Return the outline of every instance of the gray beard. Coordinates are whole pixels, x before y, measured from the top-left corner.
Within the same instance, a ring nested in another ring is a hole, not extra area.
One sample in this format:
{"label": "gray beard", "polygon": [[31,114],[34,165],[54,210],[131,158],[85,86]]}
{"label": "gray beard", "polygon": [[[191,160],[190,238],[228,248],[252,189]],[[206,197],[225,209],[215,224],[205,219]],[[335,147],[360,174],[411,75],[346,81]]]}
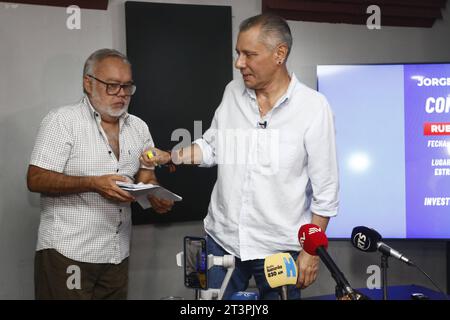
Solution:
{"label": "gray beard", "polygon": [[113,108],[110,106],[105,106],[105,108],[104,109],[107,114],[112,117],[116,117],[118,118],[124,114],[128,109],[128,104],[121,109],[117,111],[113,111]]}

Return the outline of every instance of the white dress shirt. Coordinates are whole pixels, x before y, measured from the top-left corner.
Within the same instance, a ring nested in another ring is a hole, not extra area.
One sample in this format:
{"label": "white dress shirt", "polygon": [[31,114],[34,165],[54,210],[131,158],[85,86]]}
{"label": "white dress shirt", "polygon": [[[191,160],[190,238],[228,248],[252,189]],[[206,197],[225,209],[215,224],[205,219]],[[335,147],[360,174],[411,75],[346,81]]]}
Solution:
{"label": "white dress shirt", "polygon": [[202,149],[204,167],[218,165],[218,177],[213,190],[207,216],[204,222],[206,232],[228,252],[243,260],[262,259],[277,252],[301,250],[297,235],[300,226],[311,222],[312,212],[320,216],[331,217],[337,215],[338,205],[338,168],[335,141],[335,131],[333,115],[326,98],[321,94],[300,83],[293,73],[291,81],[285,94],[279,99],[270,112],[261,119],[254,90],[247,89],[241,79],[232,81],[226,87],[222,101],[215,113],[211,126],[200,139],[193,141]]}
{"label": "white dress shirt", "polygon": [[[97,176],[111,174],[122,175],[133,180],[140,167],[139,158],[144,149],[154,145],[147,124],[137,117],[126,113],[119,118],[119,137],[120,155],[118,160],[108,142],[107,137],[101,125],[101,117],[90,104],[89,99],[85,96],[78,104],[67,106],[52,110],[42,121],[29,164],[70,176]],[[94,192],[55,196],[41,195],[41,217],[36,250],[53,248],[68,258],[81,262],[118,264],[129,255],[131,228],[131,210],[129,204],[120,204],[109,200]]]}

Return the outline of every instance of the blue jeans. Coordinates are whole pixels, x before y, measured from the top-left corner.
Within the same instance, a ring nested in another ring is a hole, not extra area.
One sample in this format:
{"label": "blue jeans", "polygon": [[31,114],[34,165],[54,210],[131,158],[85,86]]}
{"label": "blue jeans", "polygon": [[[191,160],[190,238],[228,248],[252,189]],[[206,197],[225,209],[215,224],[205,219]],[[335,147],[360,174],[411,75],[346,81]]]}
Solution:
{"label": "blue jeans", "polygon": [[[264,272],[264,259],[260,259],[243,261],[235,257],[235,269],[223,297],[224,300],[228,300],[234,292],[245,291],[248,287],[250,278],[253,276],[259,291],[260,300],[280,300],[281,288],[271,288],[266,280]],[[208,272],[208,288],[220,288],[227,271],[225,268],[218,266],[213,266]],[[216,256],[221,256],[229,254],[209,236],[207,236],[207,253]],[[299,300],[301,296],[300,291],[295,285],[288,285],[288,300]],[[298,256],[298,252],[289,252],[296,261]]]}

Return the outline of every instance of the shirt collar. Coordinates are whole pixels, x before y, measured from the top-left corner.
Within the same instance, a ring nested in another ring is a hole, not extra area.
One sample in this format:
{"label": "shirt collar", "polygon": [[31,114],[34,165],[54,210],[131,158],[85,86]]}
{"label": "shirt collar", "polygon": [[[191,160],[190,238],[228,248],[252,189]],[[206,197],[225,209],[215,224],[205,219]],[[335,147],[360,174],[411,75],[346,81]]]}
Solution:
{"label": "shirt collar", "polygon": [[[101,121],[101,117],[100,115],[95,109],[92,105],[88,96],[86,95],[84,95],[82,101],[87,107],[88,105],[89,112],[94,119],[98,121]],[[119,123],[121,124],[125,122],[126,121],[128,122],[129,117],[129,113],[128,112],[124,112],[119,119]]]}
{"label": "shirt collar", "polygon": [[[275,107],[282,104],[286,101],[286,102],[289,101],[292,96],[294,90],[297,83],[298,83],[298,79],[294,73],[291,73],[291,79],[288,87],[285,93],[280,98],[275,105]],[[245,94],[249,95],[252,99],[256,100],[256,94],[254,90],[248,88],[244,85],[243,92],[243,94]]]}

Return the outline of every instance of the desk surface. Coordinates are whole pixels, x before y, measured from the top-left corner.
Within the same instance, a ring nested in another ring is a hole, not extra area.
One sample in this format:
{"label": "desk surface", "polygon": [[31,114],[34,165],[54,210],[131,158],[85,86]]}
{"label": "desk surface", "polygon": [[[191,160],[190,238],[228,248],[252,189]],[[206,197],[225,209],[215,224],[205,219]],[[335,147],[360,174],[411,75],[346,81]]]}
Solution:
{"label": "desk surface", "polygon": [[[411,296],[412,293],[421,293],[428,297],[428,300],[445,300],[445,296],[438,292],[422,286],[414,285],[403,285],[399,286],[388,286],[388,300],[413,300]],[[383,300],[383,293],[382,289],[374,289],[360,288],[356,290],[367,296],[373,300]],[[304,300],[337,300],[334,294],[329,295],[319,296],[314,297],[306,298]],[[450,296],[447,295],[447,298],[450,298]]]}

